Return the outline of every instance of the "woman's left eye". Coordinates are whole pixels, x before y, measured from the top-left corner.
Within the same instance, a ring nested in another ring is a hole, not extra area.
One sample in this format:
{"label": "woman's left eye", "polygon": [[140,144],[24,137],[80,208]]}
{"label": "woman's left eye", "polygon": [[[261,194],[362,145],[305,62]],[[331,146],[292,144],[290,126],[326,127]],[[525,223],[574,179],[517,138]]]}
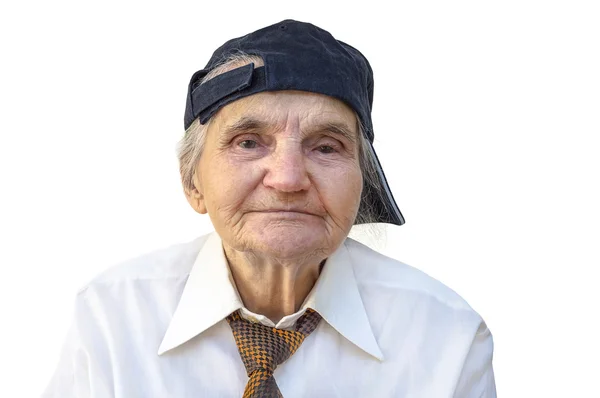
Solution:
{"label": "woman's left eye", "polygon": [[245,149],[253,149],[257,147],[258,145],[258,143],[256,141],[248,139],[241,141],[237,144],[241,147]]}
{"label": "woman's left eye", "polygon": [[333,146],[325,145],[321,145],[316,149],[322,153],[332,153],[336,152],[335,148],[331,147]]}

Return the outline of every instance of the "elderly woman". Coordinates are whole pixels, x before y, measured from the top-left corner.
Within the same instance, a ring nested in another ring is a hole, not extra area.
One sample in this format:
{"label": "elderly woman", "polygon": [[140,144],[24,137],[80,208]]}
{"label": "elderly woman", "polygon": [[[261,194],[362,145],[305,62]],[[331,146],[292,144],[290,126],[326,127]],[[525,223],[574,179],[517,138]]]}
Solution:
{"label": "elderly woman", "polygon": [[288,20],[225,43],[213,55],[206,68],[193,75],[189,86],[185,116],[186,131],[179,150],[182,182],[189,204],[199,213],[209,215],[216,231],[195,241],[156,252],[113,268],[90,282],[78,295],[75,319],[58,368],[44,396],[62,397],[495,397],[491,335],[481,317],[453,291],[419,271],[380,254],[347,237],[353,224],[369,222],[404,223],[373,149],[371,113],[373,82],[371,69],[363,54],[314,25]]}

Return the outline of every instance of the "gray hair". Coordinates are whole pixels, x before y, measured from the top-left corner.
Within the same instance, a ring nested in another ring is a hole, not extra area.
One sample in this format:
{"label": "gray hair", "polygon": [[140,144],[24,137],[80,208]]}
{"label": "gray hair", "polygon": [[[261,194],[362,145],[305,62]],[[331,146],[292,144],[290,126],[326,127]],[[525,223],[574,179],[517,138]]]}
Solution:
{"label": "gray hair", "polygon": [[[363,187],[359,209],[354,224],[376,223],[379,219],[377,210],[366,198],[374,195],[380,197],[384,195],[379,179],[374,157],[369,149],[370,144],[365,137],[363,124],[359,122],[359,161],[363,179]],[[204,146],[208,129],[212,118],[205,124],[200,124],[198,117],[186,131],[178,146],[177,151],[183,188],[187,193],[194,189],[194,174]],[[200,84],[203,84],[209,80],[225,72],[250,63],[260,66],[264,65],[262,58],[254,55],[239,52],[222,61],[201,80]]]}

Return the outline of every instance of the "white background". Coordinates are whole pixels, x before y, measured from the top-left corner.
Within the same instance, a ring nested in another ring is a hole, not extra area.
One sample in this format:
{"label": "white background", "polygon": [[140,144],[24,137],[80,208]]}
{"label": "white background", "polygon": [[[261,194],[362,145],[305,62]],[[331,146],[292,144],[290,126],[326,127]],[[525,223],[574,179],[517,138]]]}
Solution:
{"label": "white background", "polygon": [[211,229],[209,221],[190,210],[181,191],[174,146],[183,133],[184,100],[190,75],[205,65],[213,51],[226,40],[288,18],[312,22],[363,51],[375,71],[374,126],[378,153],[407,224],[388,230],[387,243],[378,243],[381,250],[434,276],[458,292],[484,317],[494,336],[497,388],[500,397],[600,397],[600,290],[598,284],[599,251],[600,16],[597,1],[416,1],[399,3],[303,1],[186,2],[57,0],[8,2],[0,5],[0,247],[0,397],[38,397],[52,374],[70,319],[75,292],[96,274],[110,265],[157,248],[191,239]]}

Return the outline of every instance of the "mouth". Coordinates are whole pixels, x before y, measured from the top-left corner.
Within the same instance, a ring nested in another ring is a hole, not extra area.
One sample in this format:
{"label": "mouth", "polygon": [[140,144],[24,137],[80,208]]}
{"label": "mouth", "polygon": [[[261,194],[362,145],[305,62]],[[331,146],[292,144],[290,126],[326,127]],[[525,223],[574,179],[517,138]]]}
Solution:
{"label": "mouth", "polygon": [[320,217],[317,214],[309,212],[305,210],[295,209],[267,209],[263,210],[257,210],[252,212],[260,213],[264,213],[270,215],[284,217],[298,217],[307,216]]}
{"label": "mouth", "polygon": [[267,209],[269,210],[264,210],[260,212],[269,213],[290,213],[297,214],[316,215],[314,214],[306,211],[300,210],[280,209]]}

